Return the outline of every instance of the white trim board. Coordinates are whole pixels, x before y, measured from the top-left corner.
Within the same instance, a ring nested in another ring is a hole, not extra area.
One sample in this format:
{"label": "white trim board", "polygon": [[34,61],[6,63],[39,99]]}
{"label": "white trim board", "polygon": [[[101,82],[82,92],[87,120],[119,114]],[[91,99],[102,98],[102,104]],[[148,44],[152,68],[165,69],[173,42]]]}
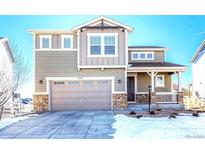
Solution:
{"label": "white trim board", "polygon": [[126,65],[80,65],[79,68],[126,68]]}
{"label": "white trim board", "polygon": [[57,48],[56,49],[54,48],[50,49],[46,48],[41,48],[43,49],[33,49],[36,51],[76,51],[79,49],[73,48],[63,48],[65,49],[59,48],[61,49]]}
{"label": "white trim board", "polygon": [[32,65],[33,64],[32,70],[33,76],[32,74],[33,80],[33,92],[34,94],[36,90],[35,81],[36,83],[35,78],[35,68],[36,70],[35,65],[36,61],[34,60],[36,59],[35,56],[36,53],[35,52],[36,43],[35,38],[36,40],[35,34],[32,33],[32,37],[33,41],[32,39],[33,46],[32,49],[33,47],[32,51],[33,61]]}
{"label": "white trim board", "polygon": [[78,30],[77,35],[77,68],[79,72],[80,70],[79,66],[80,64],[80,30]]}
{"label": "white trim board", "polygon": [[167,48],[129,48],[128,46],[128,50],[131,51],[146,51],[144,50],[149,51],[165,51],[169,49]]}
{"label": "white trim board", "polygon": [[178,71],[182,72],[186,70],[186,67],[128,67],[127,73],[128,72],[145,72],[150,71],[165,72],[171,72],[169,71],[174,72]]}
{"label": "white trim board", "polygon": [[33,95],[48,95],[48,93],[46,92],[34,92]]}

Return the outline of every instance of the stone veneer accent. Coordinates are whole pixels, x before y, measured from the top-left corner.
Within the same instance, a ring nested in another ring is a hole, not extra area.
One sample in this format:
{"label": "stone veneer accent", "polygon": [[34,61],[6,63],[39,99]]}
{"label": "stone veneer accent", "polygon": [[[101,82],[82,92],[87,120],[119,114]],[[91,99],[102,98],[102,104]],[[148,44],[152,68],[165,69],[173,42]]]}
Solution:
{"label": "stone veneer accent", "polygon": [[127,94],[113,94],[113,109],[126,109],[127,107]]}
{"label": "stone veneer accent", "polygon": [[41,112],[48,111],[48,95],[46,95],[34,94],[33,97],[33,108],[35,112]]}
{"label": "stone veneer accent", "polygon": [[[165,95],[156,95],[156,93],[152,93],[151,103],[152,101],[152,103],[159,102],[177,102],[182,103],[183,101],[183,92],[179,92],[176,97],[176,100],[173,100],[172,95],[169,94]],[[139,103],[145,103],[149,102],[149,94],[136,94],[136,102]]]}
{"label": "stone veneer accent", "polygon": [[[136,102],[139,103],[145,103],[149,102],[149,94],[136,94]],[[151,101],[152,103],[156,102],[156,94],[154,93],[152,93]]]}
{"label": "stone veneer accent", "polygon": [[184,97],[183,92],[179,92],[177,96],[177,102],[182,103],[183,103],[183,95]]}

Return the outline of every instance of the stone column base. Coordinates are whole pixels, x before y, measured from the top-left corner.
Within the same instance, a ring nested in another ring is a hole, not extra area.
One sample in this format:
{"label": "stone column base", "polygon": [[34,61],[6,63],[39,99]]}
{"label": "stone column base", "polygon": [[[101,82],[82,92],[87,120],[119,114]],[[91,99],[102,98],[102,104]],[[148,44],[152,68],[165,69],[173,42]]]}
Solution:
{"label": "stone column base", "polygon": [[43,112],[48,111],[48,95],[46,95],[34,94],[33,97],[33,108],[35,112]]}
{"label": "stone column base", "polygon": [[127,104],[127,94],[114,94],[112,95],[113,97],[113,109],[126,109],[128,105]]}
{"label": "stone column base", "polygon": [[183,103],[183,95],[184,97],[183,92],[178,92],[177,99],[178,104],[179,103]]}

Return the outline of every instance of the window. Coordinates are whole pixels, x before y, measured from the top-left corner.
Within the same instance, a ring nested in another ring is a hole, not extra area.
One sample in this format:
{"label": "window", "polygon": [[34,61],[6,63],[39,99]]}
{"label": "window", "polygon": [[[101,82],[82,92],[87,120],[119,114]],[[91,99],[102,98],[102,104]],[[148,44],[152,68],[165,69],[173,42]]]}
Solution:
{"label": "window", "polygon": [[69,49],[73,48],[73,36],[71,35],[61,35],[61,47],[64,49]]}
{"label": "window", "polygon": [[155,78],[155,87],[164,87],[165,85],[164,86],[165,80],[164,75],[156,75]]}
{"label": "window", "polygon": [[88,56],[117,56],[117,33],[88,33]]}
{"label": "window", "polygon": [[104,43],[105,55],[115,55],[115,36],[105,36],[104,39]]}
{"label": "window", "polygon": [[145,59],[145,53],[140,53],[140,59]]}
{"label": "window", "polygon": [[153,59],[153,54],[152,53],[148,53],[147,55],[147,59]]}
{"label": "window", "polygon": [[90,36],[90,55],[101,55],[101,37],[99,36]]}
{"label": "window", "polygon": [[131,55],[131,59],[134,60],[154,60],[154,52],[132,52]]}
{"label": "window", "polygon": [[40,48],[43,49],[51,49],[52,43],[51,45],[52,41],[51,43],[52,36],[50,35],[41,35],[39,36],[40,38]]}

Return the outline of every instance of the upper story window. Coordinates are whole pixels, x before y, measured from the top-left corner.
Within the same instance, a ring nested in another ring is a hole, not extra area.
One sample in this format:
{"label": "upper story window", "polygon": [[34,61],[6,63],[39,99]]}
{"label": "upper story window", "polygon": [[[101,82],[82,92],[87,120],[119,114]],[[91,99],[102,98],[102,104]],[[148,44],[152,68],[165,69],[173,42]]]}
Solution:
{"label": "upper story window", "polygon": [[131,52],[131,60],[154,60],[154,52]]}
{"label": "upper story window", "polygon": [[71,35],[61,35],[61,48],[65,49],[69,49],[73,48],[73,36]]}
{"label": "upper story window", "polygon": [[117,56],[117,33],[88,33],[88,56]]}
{"label": "upper story window", "polygon": [[90,41],[90,55],[101,55],[101,36],[91,36],[89,37]]}
{"label": "upper story window", "polygon": [[116,48],[115,50],[116,47],[115,44],[116,40],[115,42],[115,36],[104,36],[104,45],[105,55],[115,55]]}
{"label": "upper story window", "polygon": [[40,37],[40,48],[43,49],[51,49],[52,45],[52,40],[51,42],[52,38],[52,35],[42,35],[38,36]]}
{"label": "upper story window", "polygon": [[156,75],[155,78],[155,87],[164,87],[165,85],[165,76],[163,75]]}

